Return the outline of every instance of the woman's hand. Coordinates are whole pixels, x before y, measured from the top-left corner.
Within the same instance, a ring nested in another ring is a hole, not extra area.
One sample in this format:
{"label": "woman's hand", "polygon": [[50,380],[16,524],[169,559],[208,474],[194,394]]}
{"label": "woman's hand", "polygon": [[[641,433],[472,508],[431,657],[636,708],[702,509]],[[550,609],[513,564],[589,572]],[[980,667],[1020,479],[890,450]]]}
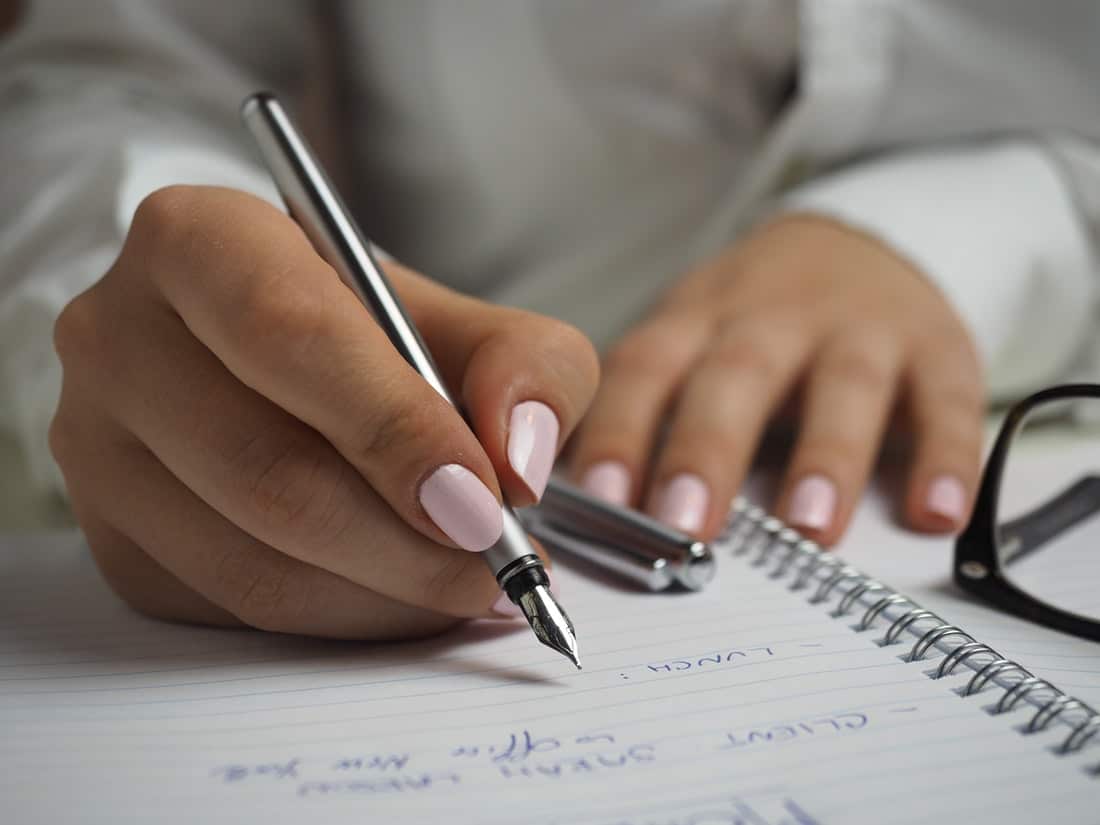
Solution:
{"label": "woman's hand", "polygon": [[626,335],[609,353],[599,394],[577,435],[572,464],[575,477],[591,491],[610,500],[639,505],[666,522],[704,537],[713,536],[723,523],[729,501],[743,479],[768,420],[796,389],[801,415],[799,433],[776,506],[777,512],[805,533],[829,545],[841,535],[866,482],[890,418],[896,409],[913,430],[914,446],[903,510],[908,524],[924,531],[947,531],[959,528],[967,517],[979,472],[984,394],[979,364],[966,330],[938,290],[880,242],[826,219],[796,214],[765,225],[680,282],[646,320]]}
{"label": "woman's hand", "polygon": [[151,195],[139,208],[120,258],[104,278],[68,306],[56,325],[56,345],[65,370],[62,398],[51,429],[51,447],[64,473],[74,510],[103,573],[122,597],[138,609],[159,617],[333,637],[390,638],[432,633],[462,618],[510,613],[479,554],[501,535],[501,492],[518,505],[538,498],[559,447],[585,410],[595,390],[599,365],[585,337],[560,322],[467,299],[394,265],[388,271],[477,433],[403,361],[370,316],[288,217],[261,201],[230,189],[175,187]]}

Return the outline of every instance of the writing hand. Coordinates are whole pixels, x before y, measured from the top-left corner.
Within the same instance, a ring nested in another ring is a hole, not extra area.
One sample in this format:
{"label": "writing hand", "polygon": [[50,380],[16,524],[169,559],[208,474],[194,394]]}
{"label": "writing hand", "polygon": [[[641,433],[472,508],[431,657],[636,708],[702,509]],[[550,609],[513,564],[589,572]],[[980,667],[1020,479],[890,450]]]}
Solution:
{"label": "writing hand", "polygon": [[106,579],[130,605],[159,617],[334,637],[389,638],[435,632],[462,617],[492,616],[499,588],[477,554],[499,538],[501,492],[515,504],[530,503],[540,494],[554,456],[593,395],[599,367],[587,339],[571,327],[533,314],[495,307],[455,294],[397,265],[386,268],[477,434],[401,359],[373,319],[287,216],[258,199],[232,190],[177,186],[150,195],[137,212],[120,258],[97,284],[70,303],[57,322],[55,339],[64,370],[62,398],[51,428],[51,446],[65,476],[74,510]]}

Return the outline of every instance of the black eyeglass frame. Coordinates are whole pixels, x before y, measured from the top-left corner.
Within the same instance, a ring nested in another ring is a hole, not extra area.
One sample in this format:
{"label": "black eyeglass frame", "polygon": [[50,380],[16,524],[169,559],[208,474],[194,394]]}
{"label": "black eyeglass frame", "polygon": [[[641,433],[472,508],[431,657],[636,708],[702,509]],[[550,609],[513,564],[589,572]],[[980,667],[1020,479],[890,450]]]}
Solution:
{"label": "black eyeglass frame", "polygon": [[1019,589],[1006,577],[997,544],[997,506],[1008,454],[1019,427],[1035,407],[1054,401],[1081,398],[1100,398],[1100,384],[1068,384],[1045,389],[1027,397],[1010,408],[1002,424],[986,464],[971,518],[966,528],[956,540],[953,571],[955,583],[964,590],[1010,613],[1048,627],[1095,641],[1100,641],[1100,622],[1049,605]]}

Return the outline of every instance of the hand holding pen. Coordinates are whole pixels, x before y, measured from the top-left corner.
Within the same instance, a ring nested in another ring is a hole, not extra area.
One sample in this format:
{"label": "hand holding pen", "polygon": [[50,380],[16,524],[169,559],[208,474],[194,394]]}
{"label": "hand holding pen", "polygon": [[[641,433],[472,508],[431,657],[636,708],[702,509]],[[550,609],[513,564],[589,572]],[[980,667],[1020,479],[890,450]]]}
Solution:
{"label": "hand holding pen", "polygon": [[[268,92],[250,96],[242,106],[242,116],[292,216],[342,281],[372,315],[397,352],[438,396],[455,408],[460,410],[428,347],[373,254],[369,240],[361,232],[308,145],[278,101]],[[492,522],[494,530],[476,532],[466,548],[480,552],[506,598],[520,610],[540,642],[566,656],[580,669],[574,626],[551,592],[543,563],[511,507],[492,500],[473,487],[469,471],[458,464],[439,468],[421,485],[421,504],[440,528],[452,522],[464,531],[471,515],[483,522]],[[548,443],[541,449],[533,442],[539,437],[558,436],[557,418],[544,403],[529,400],[513,408],[508,456],[537,498],[545,485],[553,456]],[[452,539],[460,539],[454,528],[447,531]],[[438,493],[446,496],[442,502],[435,501]],[[454,486],[459,485],[459,495],[454,497]],[[489,546],[479,546],[489,537]]]}
{"label": "hand holding pen", "polygon": [[469,423],[413,370],[291,218],[256,197],[227,189],[176,187],[156,193],[142,203],[121,254],[106,276],[71,304],[57,325],[57,344],[65,370],[63,395],[52,431],[52,445],[66,478],[75,512],[108,582],[134,607],[153,616],[206,624],[247,625],[280,632],[362,639],[413,637],[438,631],[462,619],[516,613],[482,557],[503,531],[501,503],[530,504],[540,493],[555,454],[586,408],[595,388],[598,362],[586,339],[563,323],[460,296],[394,264],[386,271],[467,415]]}

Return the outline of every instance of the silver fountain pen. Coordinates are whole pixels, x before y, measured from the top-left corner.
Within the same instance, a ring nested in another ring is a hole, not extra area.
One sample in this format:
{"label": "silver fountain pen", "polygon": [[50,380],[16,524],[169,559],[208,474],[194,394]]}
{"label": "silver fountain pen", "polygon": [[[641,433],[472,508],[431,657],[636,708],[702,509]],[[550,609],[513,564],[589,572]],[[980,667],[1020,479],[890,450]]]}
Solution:
{"label": "silver fountain pen", "polygon": [[[420,335],[405,312],[397,296],[371,253],[369,242],[361,232],[307,144],[277,99],[271,93],[257,93],[246,98],[240,112],[291,214],[317,250],[369,310],[402,357],[447,401],[458,408],[449,394]],[[519,606],[539,641],[562,654],[580,668],[573,624],[550,592],[548,576],[525,531],[512,509],[504,504],[502,537],[481,555],[512,602]]]}

